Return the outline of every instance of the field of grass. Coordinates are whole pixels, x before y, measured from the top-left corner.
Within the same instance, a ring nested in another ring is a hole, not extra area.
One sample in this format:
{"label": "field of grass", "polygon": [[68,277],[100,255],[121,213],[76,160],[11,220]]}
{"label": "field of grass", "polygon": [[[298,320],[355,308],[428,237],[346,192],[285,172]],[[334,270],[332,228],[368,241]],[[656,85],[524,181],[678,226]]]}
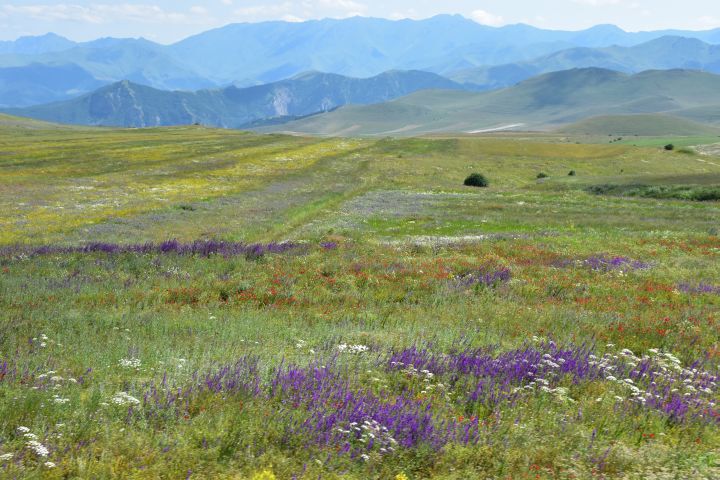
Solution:
{"label": "field of grass", "polygon": [[[718,158],[629,145],[544,142],[537,138],[319,139],[188,128],[141,130],[59,129],[13,124],[0,127],[0,476],[9,478],[456,479],[569,479],[602,478],[712,479],[720,477],[720,203],[592,195],[584,186],[608,183],[716,186],[720,173]],[[489,189],[461,186],[470,172],[482,172],[491,180]]]}
{"label": "field of grass", "polygon": [[633,137],[641,136],[646,137],[652,136],[656,137],[665,136],[669,137],[688,136],[696,136],[704,135],[708,137],[720,138],[720,129],[714,126],[697,123],[686,119],[662,114],[636,114],[632,115],[622,115],[593,117],[562,128],[561,132],[577,135],[605,135]]}

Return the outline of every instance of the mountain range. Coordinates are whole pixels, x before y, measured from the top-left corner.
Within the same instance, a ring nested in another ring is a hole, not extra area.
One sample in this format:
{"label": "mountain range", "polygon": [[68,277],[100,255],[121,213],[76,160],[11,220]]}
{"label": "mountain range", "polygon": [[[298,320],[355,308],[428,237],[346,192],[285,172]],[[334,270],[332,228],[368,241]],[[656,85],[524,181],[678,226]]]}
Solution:
{"label": "mountain range", "polygon": [[510,86],[540,74],[577,68],[595,67],[609,69],[629,73],[635,73],[652,69],[689,69],[720,73],[720,45],[712,45],[697,39],[673,36],[665,36],[642,44],[630,47],[614,46],[602,48],[576,48],[563,50],[531,60],[500,65],[478,67],[455,72],[447,76],[461,83],[469,84],[483,90],[488,90]]}
{"label": "mountain range", "polygon": [[232,86],[221,89],[202,90],[194,92],[164,91],[126,81],[118,82],[71,100],[20,109],[7,109],[10,113],[53,122],[69,124],[133,127],[161,126],[198,123],[203,125],[226,128],[240,128],[255,122],[300,117],[332,110],[346,104],[368,104],[384,102],[422,90],[432,89],[457,90],[463,86],[436,74],[418,71],[391,71],[366,79],[357,79],[334,74],[308,72],[286,80],[258,86],[242,88]]}
{"label": "mountain range", "polygon": [[[457,15],[441,15],[425,20],[389,20],[358,17],[339,20],[329,19],[304,22],[272,22],[233,24],[196,35],[171,45],[162,45],[143,39],[122,39],[108,38],[79,43],[51,34],[40,37],[24,37],[12,42],[0,42],[0,105],[5,107],[35,105],[54,100],[64,100],[92,90],[97,83],[105,85],[124,80],[164,90],[200,90],[234,85],[240,87],[276,82],[309,71],[322,71],[346,76],[366,78],[391,70],[422,70],[440,74],[479,89],[507,86],[539,73],[570,68],[592,66],[635,72],[649,68],[689,68],[690,63],[716,68],[716,54],[709,44],[720,43],[720,29],[699,32],[670,30],[650,32],[626,32],[612,25],[601,25],[578,32],[545,30],[522,24],[496,28],[482,25]],[[682,37],[697,42],[689,47],[676,48],[666,42],[656,46],[652,41],[669,36]],[[656,61],[644,61],[641,66],[635,59],[642,58],[644,49],[657,50]],[[51,96],[46,89],[48,76],[59,83]],[[19,72],[18,68],[27,68],[20,81],[10,80]],[[38,66],[57,69],[49,74],[39,73]]]}
{"label": "mountain range", "polygon": [[524,81],[513,87],[487,92],[452,91],[444,90],[421,91],[393,101],[375,105],[359,106],[349,105],[328,113],[290,122],[284,125],[271,127],[263,130],[330,135],[413,135],[441,132],[455,132],[478,133],[487,131],[509,129],[536,130],[554,130],[564,125],[598,116],[609,116],[647,114],[663,114],[696,122],[720,125],[720,76],[704,72],[683,70],[647,71],[632,75],[600,68],[586,68],[549,73]]}

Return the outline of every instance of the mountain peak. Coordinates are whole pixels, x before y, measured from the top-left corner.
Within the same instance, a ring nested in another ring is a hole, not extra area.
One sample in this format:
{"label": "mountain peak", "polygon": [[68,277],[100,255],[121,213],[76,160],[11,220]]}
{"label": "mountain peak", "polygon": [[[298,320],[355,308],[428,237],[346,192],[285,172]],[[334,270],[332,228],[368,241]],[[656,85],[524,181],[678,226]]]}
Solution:
{"label": "mountain peak", "polygon": [[627,33],[623,29],[613,24],[599,24],[584,30],[590,32],[614,33]]}

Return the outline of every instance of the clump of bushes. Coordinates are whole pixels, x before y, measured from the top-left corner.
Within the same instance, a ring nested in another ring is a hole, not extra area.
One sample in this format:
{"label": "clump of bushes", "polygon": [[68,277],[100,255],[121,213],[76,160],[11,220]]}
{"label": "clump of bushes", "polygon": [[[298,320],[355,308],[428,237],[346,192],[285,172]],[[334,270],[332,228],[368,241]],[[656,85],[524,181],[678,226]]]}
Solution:
{"label": "clump of bushes", "polygon": [[549,176],[549,175],[543,172],[539,172],[536,177],[537,179],[541,179],[548,178]]}
{"label": "clump of bushes", "polygon": [[664,149],[667,151],[673,151],[675,148],[676,147],[672,144],[668,144],[664,146]]}
{"label": "clump of bushes", "polygon": [[648,198],[663,199],[673,199],[695,201],[699,202],[712,201],[720,201],[720,187],[708,186],[686,185],[655,185],[633,184],[624,185],[612,184],[604,184],[587,187],[586,191],[598,195],[607,195]]}
{"label": "clump of bushes", "polygon": [[569,171],[568,176],[576,176],[576,171],[574,170],[570,170],[570,173]]}
{"label": "clump of bushes", "polygon": [[473,173],[467,177],[464,182],[464,186],[478,187],[483,188],[489,186],[489,182],[487,178],[483,174],[477,173]]}

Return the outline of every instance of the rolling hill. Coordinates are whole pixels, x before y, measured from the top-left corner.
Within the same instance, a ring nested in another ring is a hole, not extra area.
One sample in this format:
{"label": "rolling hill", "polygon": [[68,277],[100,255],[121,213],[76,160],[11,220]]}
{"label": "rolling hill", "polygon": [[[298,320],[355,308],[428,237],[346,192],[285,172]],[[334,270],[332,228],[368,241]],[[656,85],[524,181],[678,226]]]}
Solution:
{"label": "rolling hill", "polygon": [[6,110],[15,114],[43,120],[69,124],[140,127],[190,124],[194,123],[227,128],[238,128],[250,123],[271,118],[298,117],[331,110],[346,104],[368,104],[388,101],[423,89],[460,89],[460,85],[432,73],[413,71],[392,71],[367,79],[348,78],[339,75],[310,72],[280,82],[248,88],[228,87],[224,89],[204,90],[195,92],[163,91],[125,81],[113,84],[72,100],[27,108]]}
{"label": "rolling hill", "polygon": [[21,117],[12,116],[0,113],[0,127],[8,131],[17,130],[64,130],[81,128],[72,126],[57,124]]}
{"label": "rolling hill", "polygon": [[574,135],[652,136],[683,136],[706,135],[720,135],[720,127],[698,123],[687,119],[663,114],[636,114],[632,115],[620,115],[592,117],[566,126],[558,130],[558,133],[562,133]]}
{"label": "rolling hill", "polygon": [[602,69],[590,68],[571,70],[546,74],[523,82],[514,87],[490,92],[442,91],[419,92],[397,100],[377,105],[365,106],[347,106],[332,112],[265,129],[265,131],[286,131],[313,134],[342,135],[414,135],[435,132],[457,132],[478,133],[489,130],[511,128],[529,130],[549,130],[595,116],[659,113],[676,115],[704,123],[713,123],[720,108],[711,106],[720,104],[720,76],[703,72],[679,70],[663,71],[648,71],[633,75]]}
{"label": "rolling hill", "polygon": [[603,48],[574,48],[557,52],[529,61],[492,66],[479,67],[456,72],[447,76],[461,83],[472,84],[483,90],[507,87],[540,74],[577,68],[598,67],[629,73],[634,73],[655,69],[685,69],[702,70],[714,73],[720,73],[720,45],[711,45],[698,39],[670,36],[666,36],[638,45],[630,47],[615,46]]}

